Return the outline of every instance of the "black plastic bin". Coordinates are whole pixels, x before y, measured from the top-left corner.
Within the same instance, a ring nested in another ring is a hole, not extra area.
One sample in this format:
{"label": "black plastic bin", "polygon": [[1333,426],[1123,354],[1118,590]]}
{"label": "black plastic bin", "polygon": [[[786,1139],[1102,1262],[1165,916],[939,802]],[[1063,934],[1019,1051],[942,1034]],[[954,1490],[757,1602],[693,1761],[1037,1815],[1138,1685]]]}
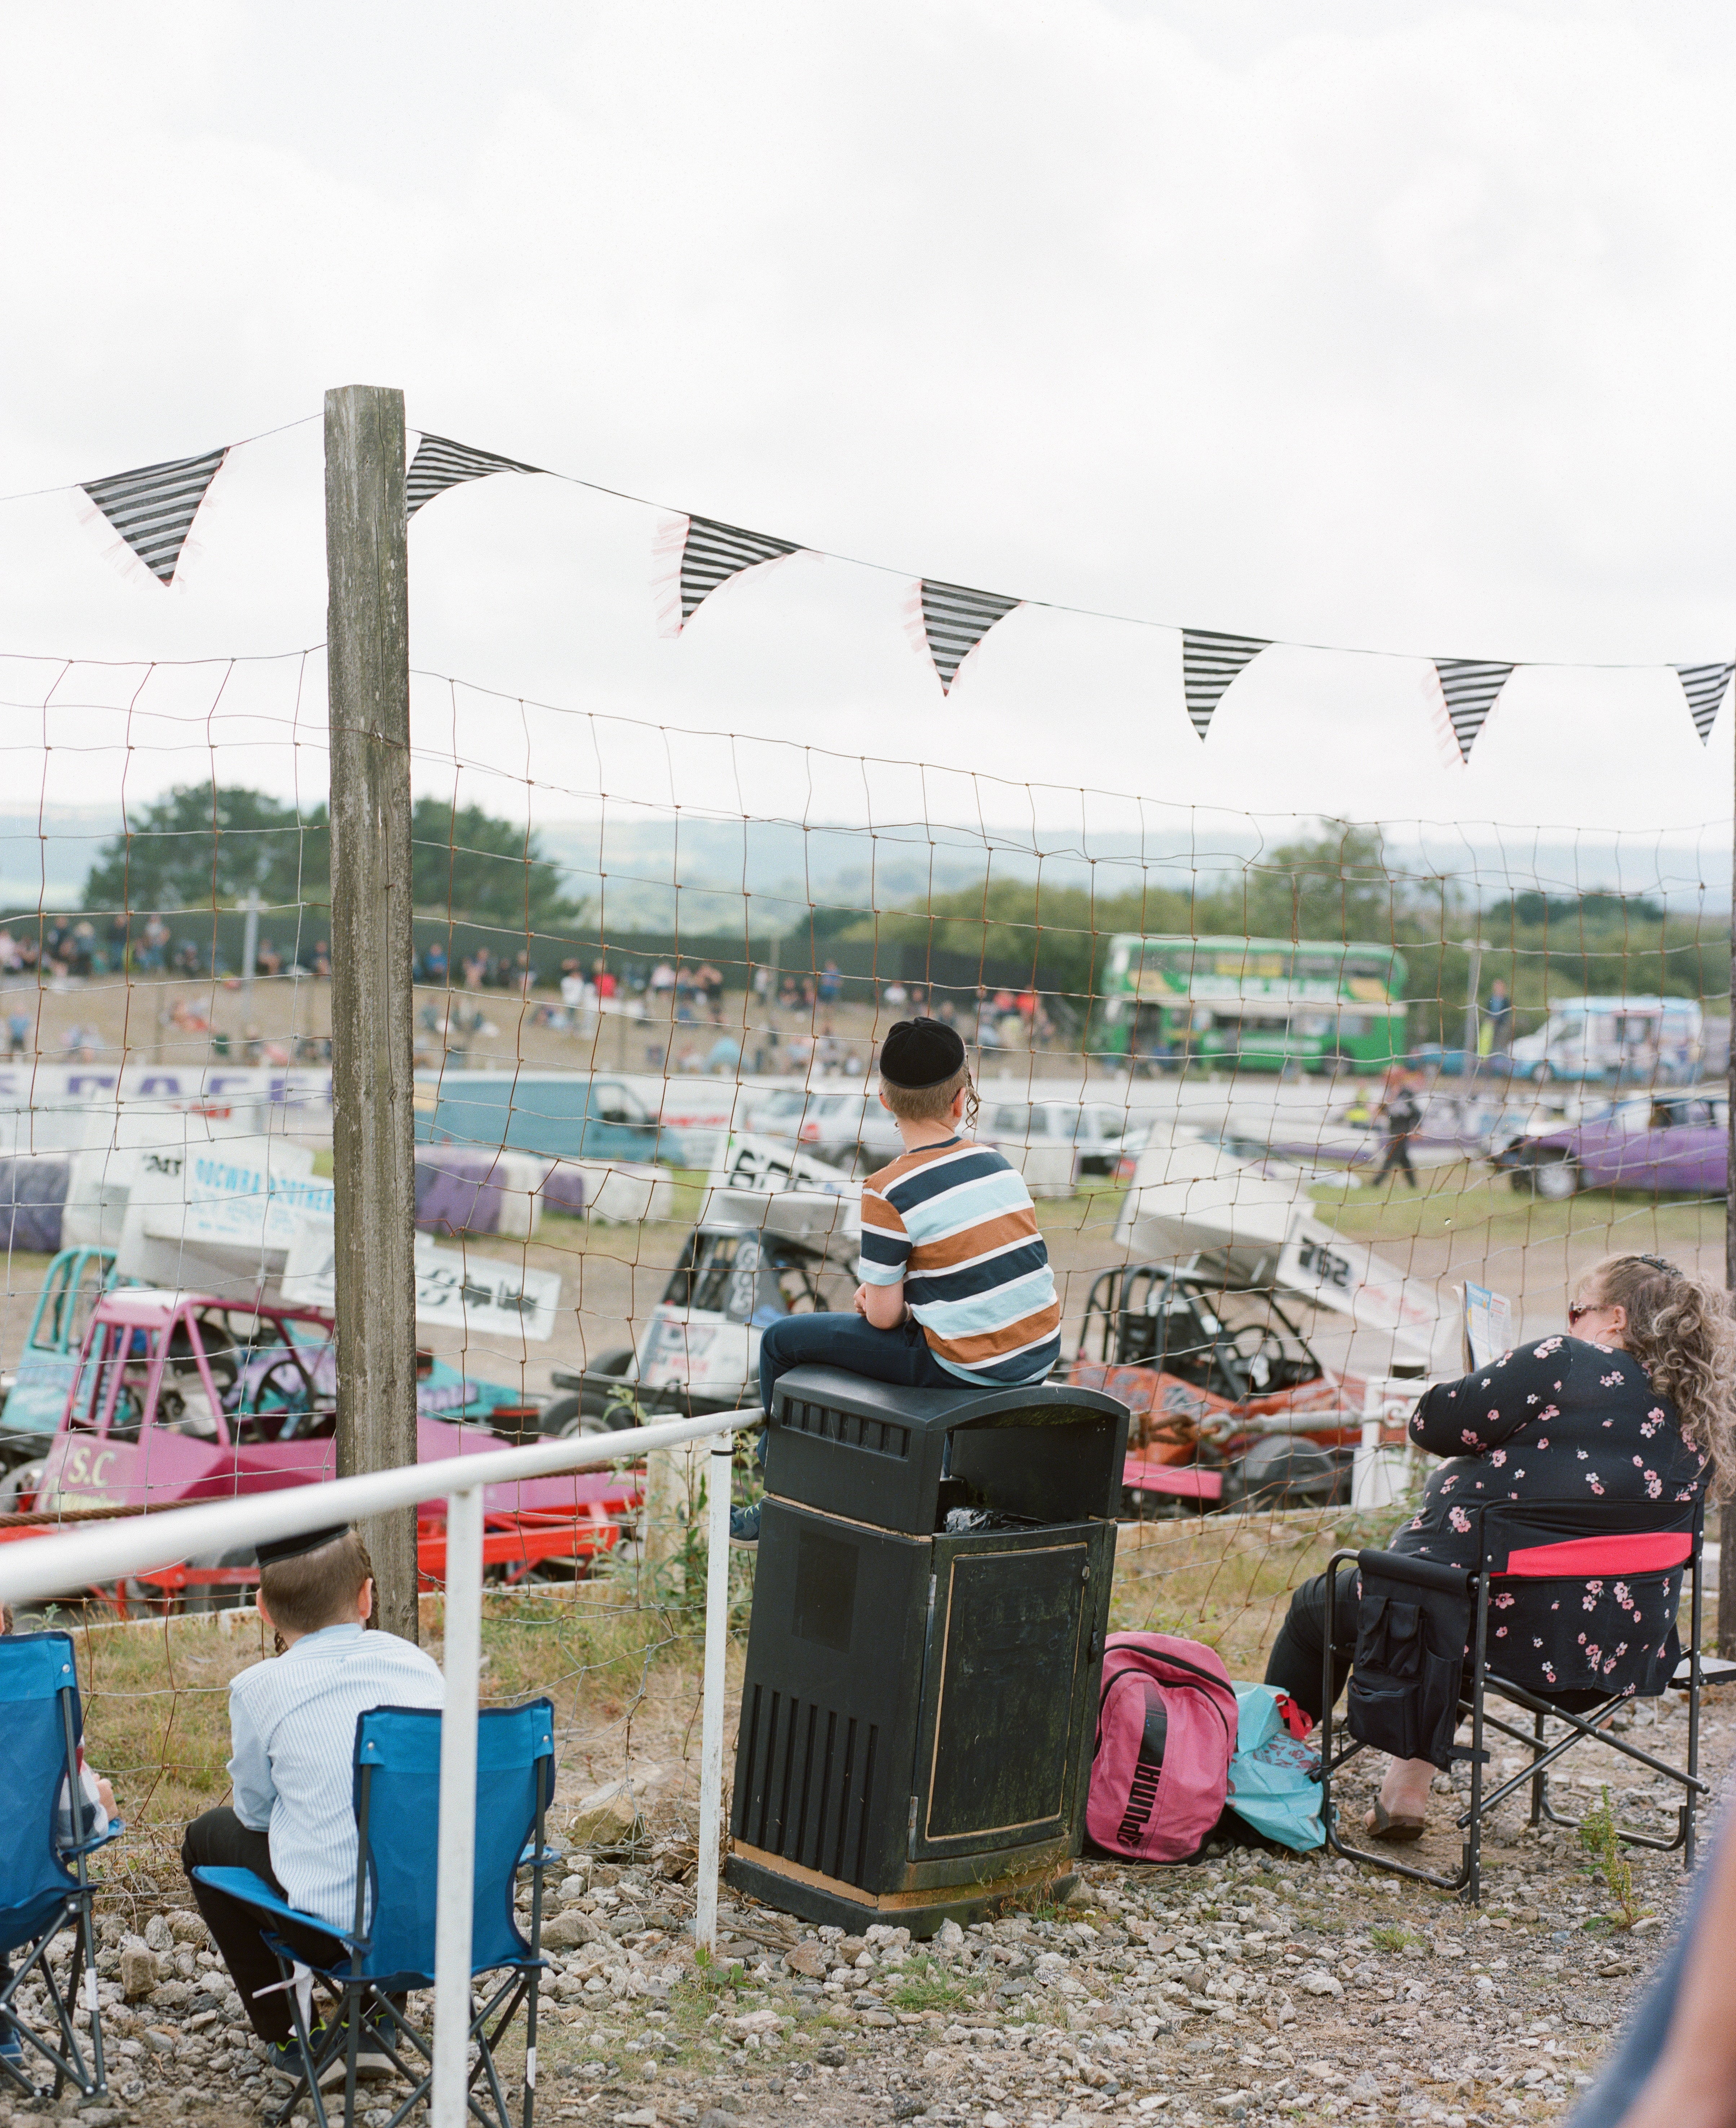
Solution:
{"label": "black plastic bin", "polygon": [[[927,1936],[948,1917],[967,1921],[1065,1872],[1080,1850],[1128,1423],[1127,1407],[1101,1394],[1058,1385],[955,1392],[893,1389],[837,1370],[807,1367],[783,1376],[772,1414],[736,1765],[727,1880],[762,1900],[823,1925],[887,1921]],[[991,1526],[948,1533],[946,1516],[956,1508],[987,1511]]]}

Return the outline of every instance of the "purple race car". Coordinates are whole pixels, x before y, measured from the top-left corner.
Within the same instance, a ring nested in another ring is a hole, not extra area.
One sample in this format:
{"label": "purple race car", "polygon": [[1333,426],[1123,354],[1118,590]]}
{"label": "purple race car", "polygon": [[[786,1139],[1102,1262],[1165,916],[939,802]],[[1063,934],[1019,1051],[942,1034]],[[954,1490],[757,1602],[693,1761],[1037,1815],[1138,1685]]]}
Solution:
{"label": "purple race car", "polygon": [[1722,1089],[1626,1097],[1578,1123],[1519,1137],[1495,1156],[1495,1164],[1511,1171],[1515,1189],[1550,1199],[1564,1199],[1582,1188],[1606,1187],[1717,1197],[1728,1193],[1728,1101]]}

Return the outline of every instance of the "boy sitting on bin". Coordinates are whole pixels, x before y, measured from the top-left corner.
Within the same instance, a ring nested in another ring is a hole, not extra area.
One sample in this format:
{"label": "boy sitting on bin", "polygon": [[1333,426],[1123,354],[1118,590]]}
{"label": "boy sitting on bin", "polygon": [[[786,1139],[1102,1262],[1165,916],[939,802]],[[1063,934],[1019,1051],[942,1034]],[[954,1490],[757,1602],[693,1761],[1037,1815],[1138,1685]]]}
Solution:
{"label": "boy sitting on bin", "polygon": [[[241,1670],[230,1683],[233,1804],[207,1811],[187,1826],[181,1855],[195,1901],[234,1980],[254,2031],[268,2046],[271,2067],[293,2075],[301,2067],[291,2016],[258,1912],[192,1878],[198,1865],[249,1868],[291,1904],[330,1925],[331,1936],[285,1927],[281,1933],[301,1955],[329,1969],[349,1955],[337,1936],[354,1925],[358,1837],[352,1798],[358,1715],[381,1706],[442,1707],[444,1685],[440,1670],[419,1646],[383,1631],[367,1631],[375,1594],[370,1559],[359,1534],[346,1524],[258,1545],[259,1617],[276,1631],[279,1655]],[[393,2073],[391,2062],[365,2028],[360,2038],[358,2073],[373,2078]],[[346,2059],[340,2050],[321,2078],[322,2085],[343,2081]]]}
{"label": "boy sitting on bin", "polygon": [[[1044,1380],[1060,1354],[1060,1308],[1046,1247],[1024,1180],[1000,1152],[961,1135],[976,1110],[963,1041],[953,1027],[930,1018],[895,1023],[881,1046],[880,1100],[895,1119],[905,1151],[862,1185],[861,1278],[853,1313],[801,1313],[781,1318],[764,1331],[760,1350],[761,1405],[769,1418],[776,1381],[790,1368],[817,1362],[900,1386],[950,1389],[1027,1385]],[[741,1542],[758,1538],[758,1507],[732,1509],[732,1535]]]}

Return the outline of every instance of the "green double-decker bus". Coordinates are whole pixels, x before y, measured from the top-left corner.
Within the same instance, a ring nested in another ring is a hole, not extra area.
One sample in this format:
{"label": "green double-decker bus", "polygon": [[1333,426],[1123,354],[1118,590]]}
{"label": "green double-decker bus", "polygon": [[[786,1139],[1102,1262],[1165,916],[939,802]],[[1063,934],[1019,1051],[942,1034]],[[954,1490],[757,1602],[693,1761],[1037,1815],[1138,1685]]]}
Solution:
{"label": "green double-decker bus", "polygon": [[1111,938],[1093,1048],[1136,1067],[1179,1068],[1191,1062],[1246,1070],[1368,1071],[1381,1069],[1406,1052],[1405,963],[1398,951],[1373,943],[1297,942],[1256,938],[1118,934]]}

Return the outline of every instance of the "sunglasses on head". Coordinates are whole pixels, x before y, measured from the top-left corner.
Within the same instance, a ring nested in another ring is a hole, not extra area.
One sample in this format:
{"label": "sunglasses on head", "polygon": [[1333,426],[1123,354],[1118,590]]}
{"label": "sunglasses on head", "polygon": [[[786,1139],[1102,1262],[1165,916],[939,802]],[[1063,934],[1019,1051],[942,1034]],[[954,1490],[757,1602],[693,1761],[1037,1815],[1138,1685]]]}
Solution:
{"label": "sunglasses on head", "polygon": [[[1666,1260],[1653,1255],[1636,1252],[1631,1260],[1641,1263],[1658,1272],[1679,1279],[1682,1275],[1677,1267]],[[1570,1328],[1588,1314],[1599,1311],[1608,1304],[1582,1303],[1576,1301],[1568,1304],[1567,1317]]]}

